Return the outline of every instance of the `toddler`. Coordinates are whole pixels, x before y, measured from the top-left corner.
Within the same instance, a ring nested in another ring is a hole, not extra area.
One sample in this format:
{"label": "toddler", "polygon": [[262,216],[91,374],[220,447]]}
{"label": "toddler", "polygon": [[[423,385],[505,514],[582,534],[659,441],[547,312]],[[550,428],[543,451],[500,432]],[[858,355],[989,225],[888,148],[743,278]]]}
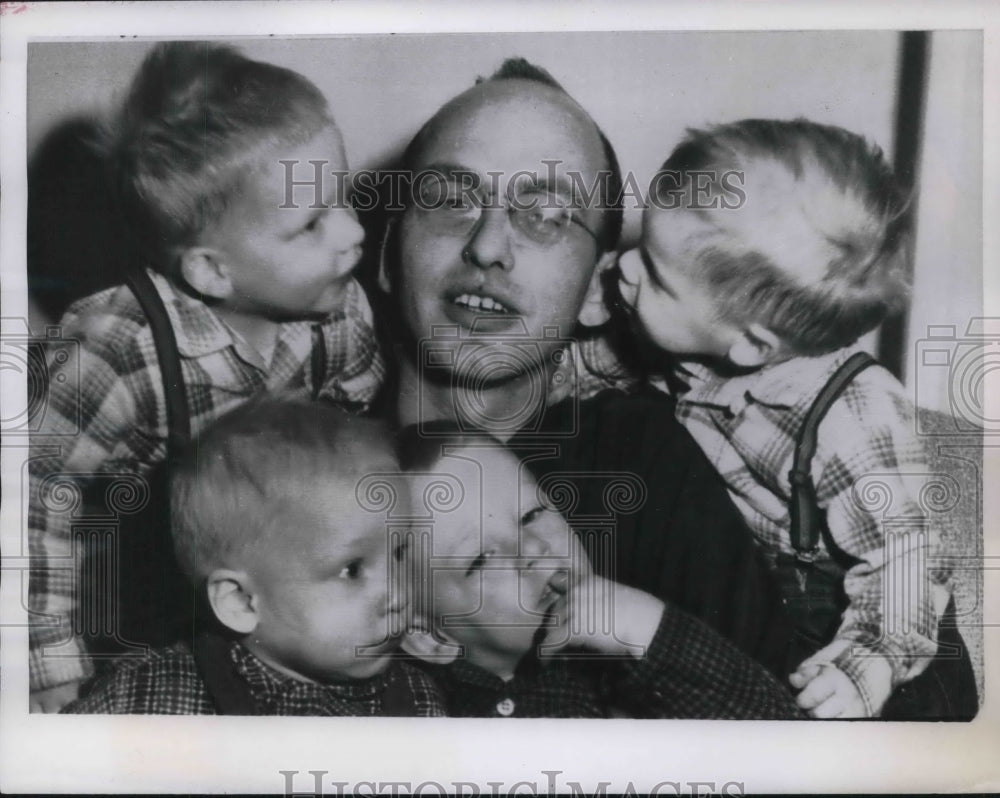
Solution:
{"label": "toddler", "polygon": [[385,516],[360,505],[356,494],[358,482],[372,472],[389,477],[398,467],[388,430],[379,422],[349,415],[327,404],[267,398],[245,404],[215,422],[185,454],[171,474],[172,529],[178,557],[210,619],[191,642],[180,642],[121,665],[98,680],[90,692],[63,710],[74,713],[152,714],[441,715],[444,710],[433,683],[418,669],[394,660],[409,600],[401,585],[406,544],[388,531]]}
{"label": "toddler", "polygon": [[462,432],[448,421],[404,429],[401,438],[401,462],[411,481],[415,509],[423,502],[433,511],[433,525],[422,546],[413,545],[412,560],[424,564],[424,589],[413,610],[414,627],[404,640],[404,649],[424,660],[445,695],[449,715],[489,717],[587,717],[794,718],[798,715],[791,693],[763,668],[698,620],[644,592],[595,575],[577,537],[516,454],[485,433]]}
{"label": "toddler", "polygon": [[[800,706],[818,718],[895,716],[943,717],[976,712],[967,704],[971,665],[935,661],[935,667],[958,667],[950,677],[924,673],[938,648],[938,624],[950,602],[948,574],[927,559],[938,547],[932,530],[926,529],[918,496],[927,465],[914,432],[913,409],[898,382],[882,367],[867,368],[854,377],[821,423],[811,469],[816,505],[825,514],[825,528],[814,550],[798,556],[791,541],[790,476],[797,437],[809,408],[831,376],[856,352],[858,341],[906,298],[906,202],[879,150],[846,130],[804,121],[746,120],[690,133],[665,162],[651,189],[639,247],[620,257],[620,305],[641,337],[675,358],[665,380],[677,398],[676,413],[715,466],[782,581],[789,609],[796,614],[808,656],[790,675]],[[868,475],[876,476],[892,500],[891,514],[913,522],[896,531],[884,526],[880,508],[867,506],[857,486]],[[886,702],[897,688],[913,680],[908,699],[891,711]],[[930,698],[940,683],[952,694]]]}

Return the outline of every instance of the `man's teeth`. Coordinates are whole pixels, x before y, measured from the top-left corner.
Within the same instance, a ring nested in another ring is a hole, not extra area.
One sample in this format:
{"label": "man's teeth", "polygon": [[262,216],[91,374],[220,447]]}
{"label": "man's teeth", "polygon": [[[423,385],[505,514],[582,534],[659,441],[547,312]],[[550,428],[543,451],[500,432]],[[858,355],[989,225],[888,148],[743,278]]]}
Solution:
{"label": "man's teeth", "polygon": [[463,294],[454,299],[454,304],[467,307],[474,310],[483,310],[491,312],[504,313],[509,313],[508,309],[499,302],[487,296],[476,295],[472,294]]}

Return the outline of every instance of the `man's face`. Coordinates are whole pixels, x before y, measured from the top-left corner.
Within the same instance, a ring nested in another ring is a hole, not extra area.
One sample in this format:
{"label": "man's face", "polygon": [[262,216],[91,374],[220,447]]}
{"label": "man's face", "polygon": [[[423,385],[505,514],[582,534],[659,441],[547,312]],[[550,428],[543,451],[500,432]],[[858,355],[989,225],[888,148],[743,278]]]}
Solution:
{"label": "man's face", "polygon": [[559,340],[571,336],[600,248],[588,231],[600,231],[603,218],[599,207],[573,209],[575,221],[555,243],[541,244],[513,222],[506,206],[510,194],[529,192],[543,203],[573,204],[572,173],[587,187],[593,186],[606,162],[595,125],[566,97],[548,87],[519,79],[480,84],[448,105],[439,114],[410,167],[416,175],[430,169],[447,176],[470,175],[480,185],[479,196],[487,204],[473,225],[449,227],[434,217],[435,211],[413,204],[403,215],[398,232],[399,259],[392,284],[405,325],[415,341],[429,339],[436,324],[456,328],[464,341],[474,327],[509,339],[526,331],[544,365]]}

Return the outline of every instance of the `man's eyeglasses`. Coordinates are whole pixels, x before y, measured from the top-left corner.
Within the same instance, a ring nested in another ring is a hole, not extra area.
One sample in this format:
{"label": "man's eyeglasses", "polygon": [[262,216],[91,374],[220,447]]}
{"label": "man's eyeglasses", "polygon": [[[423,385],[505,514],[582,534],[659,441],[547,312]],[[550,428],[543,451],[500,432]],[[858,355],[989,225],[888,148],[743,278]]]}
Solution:
{"label": "man's eyeglasses", "polygon": [[514,228],[527,240],[542,247],[551,247],[561,242],[575,225],[584,231],[601,247],[601,242],[597,234],[588,228],[577,216],[578,210],[568,204],[567,198],[531,181],[509,187],[506,203],[502,205],[496,198],[484,199],[475,189],[469,178],[475,176],[467,173],[453,176],[432,172],[425,172],[419,176],[419,182],[415,184],[414,200],[433,229],[439,232],[455,235],[465,235],[479,223],[485,209],[505,209]]}

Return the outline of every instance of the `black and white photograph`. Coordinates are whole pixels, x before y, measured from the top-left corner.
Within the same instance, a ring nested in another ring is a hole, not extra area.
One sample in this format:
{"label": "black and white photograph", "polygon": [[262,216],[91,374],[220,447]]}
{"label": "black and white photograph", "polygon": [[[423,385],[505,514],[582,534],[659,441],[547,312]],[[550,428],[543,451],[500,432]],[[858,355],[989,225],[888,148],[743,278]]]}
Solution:
{"label": "black and white photograph", "polygon": [[997,12],[986,3],[859,6],[713,3],[388,3],[0,3],[2,122],[2,516],[0,782],[4,791],[334,794],[723,794],[826,791],[963,792],[997,788],[997,514],[987,488],[996,477],[1000,327],[997,276]]}

